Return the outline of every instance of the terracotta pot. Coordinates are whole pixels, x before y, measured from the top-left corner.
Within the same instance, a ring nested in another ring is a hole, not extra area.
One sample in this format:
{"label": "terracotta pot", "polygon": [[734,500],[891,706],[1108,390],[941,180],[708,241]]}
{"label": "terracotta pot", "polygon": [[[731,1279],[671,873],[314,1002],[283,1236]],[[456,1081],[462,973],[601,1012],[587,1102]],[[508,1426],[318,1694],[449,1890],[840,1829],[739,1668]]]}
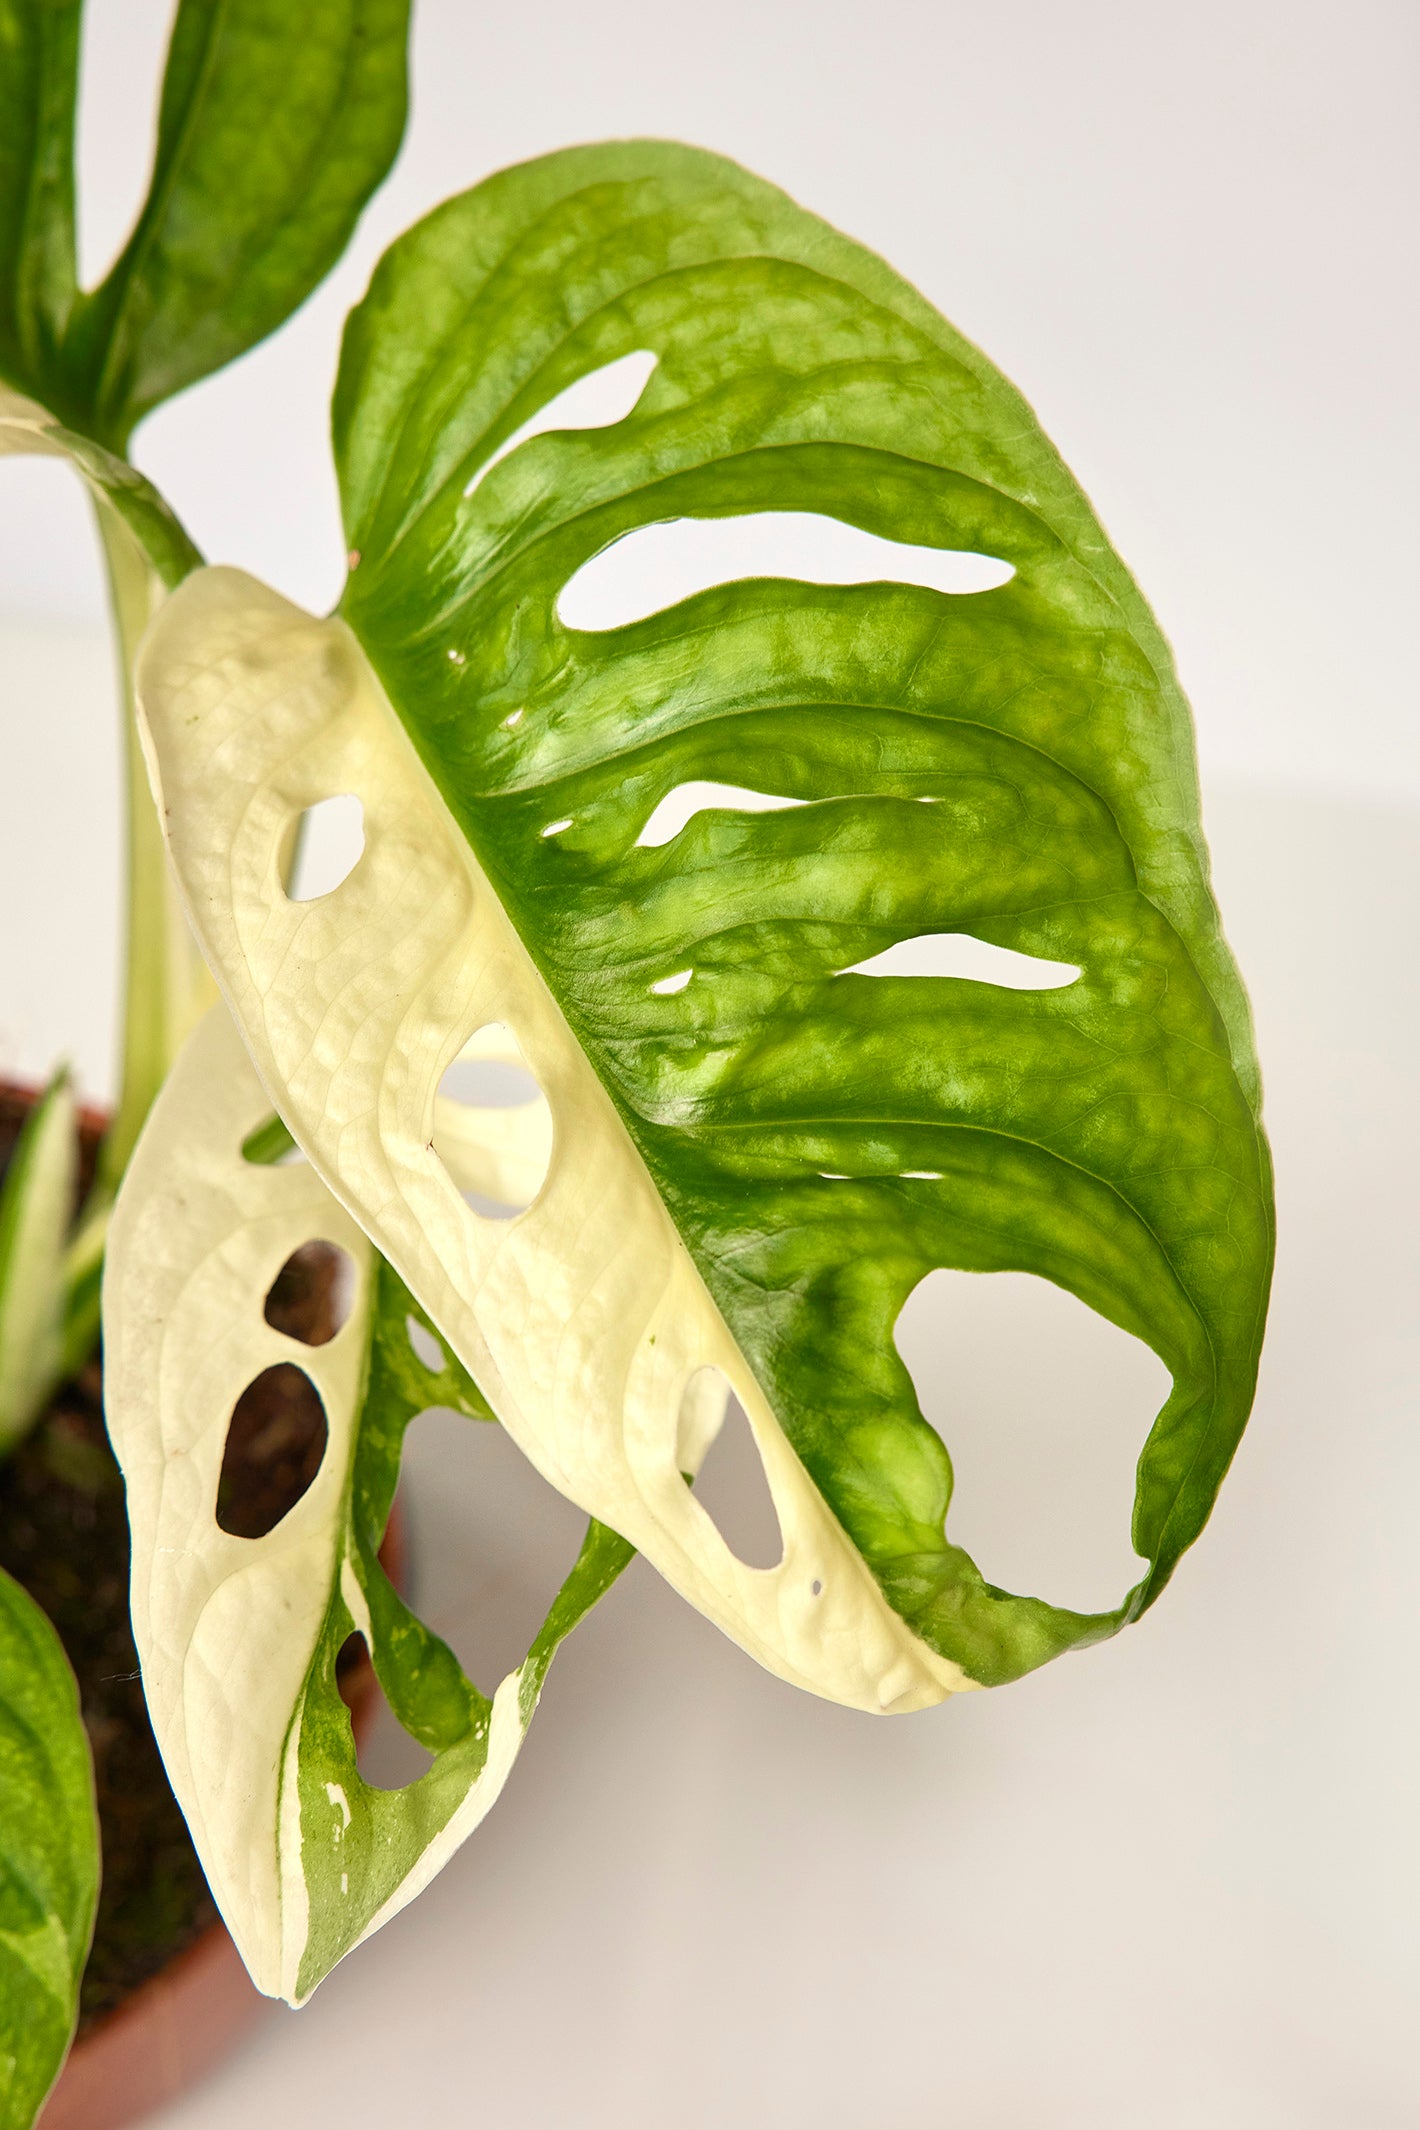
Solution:
{"label": "terracotta pot", "polygon": [[[257,2025],[276,2016],[276,2004],[256,1991],[224,1925],[217,1923],[93,2027],[73,2049],[41,2115],[38,2130],[120,2130],[140,2122],[195,2086]],[[357,1741],[367,1734],[377,1709],[376,1681],[366,1659],[343,1685]],[[405,1519],[396,1503],[380,1560],[398,1588],[406,1583]]]}
{"label": "terracotta pot", "polygon": [[[275,2016],[277,2006],[254,1988],[227,1929],[219,1921],[91,2027],[72,2050],[39,2119],[38,2130],[120,2130],[139,2123],[193,2087],[258,2024]],[[379,1702],[373,1670],[367,1657],[341,1681],[357,1741],[367,1736]],[[396,1501],[379,1556],[397,1589],[407,1585],[407,1546],[405,1520]],[[85,1169],[89,1177],[107,1117],[87,1107],[79,1113]],[[0,1082],[0,1092],[32,1102],[35,1091]]]}

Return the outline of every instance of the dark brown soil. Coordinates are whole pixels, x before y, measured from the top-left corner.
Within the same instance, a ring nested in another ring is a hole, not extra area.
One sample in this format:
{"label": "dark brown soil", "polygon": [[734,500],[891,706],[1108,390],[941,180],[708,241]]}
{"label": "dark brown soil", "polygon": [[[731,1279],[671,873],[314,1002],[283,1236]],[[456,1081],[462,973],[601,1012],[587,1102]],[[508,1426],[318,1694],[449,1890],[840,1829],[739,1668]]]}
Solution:
{"label": "dark brown soil", "polygon": [[[93,1948],[82,1985],[81,2034],[216,1920],[216,1910],[160,1760],[146,1712],[128,1616],[129,1541],[122,1481],[103,1426],[101,1361],[97,1355],[57,1396],[41,1423],[0,1468],[0,1564],[28,1590],[54,1623],[79,1681],[82,1711],[93,1753],[101,1828],[103,1879]],[[226,1527],[254,1535],[271,1528],[313,1477],[324,1442],[324,1417],[306,1378],[293,1368],[266,1372],[238,1443],[230,1445],[221,1483]],[[335,1329],[331,1253],[318,1243],[292,1261],[271,1291],[266,1314],[277,1327],[317,1345]],[[29,1098],[0,1086],[0,1175],[8,1162]],[[92,1128],[85,1133],[84,1184],[91,1179],[97,1136]]]}
{"label": "dark brown soil", "polygon": [[98,1359],[61,1392],[44,1421],[0,1470],[0,1563],[30,1592],[57,1628],[79,1682],[83,1715],[93,1752],[101,1827],[103,1875],[94,1944],[81,1989],[81,2033],[216,1919],[216,1911],[179,1809],[168,1785],[148,1721],[128,1617],[128,1532],[122,1482],[104,1432]]}

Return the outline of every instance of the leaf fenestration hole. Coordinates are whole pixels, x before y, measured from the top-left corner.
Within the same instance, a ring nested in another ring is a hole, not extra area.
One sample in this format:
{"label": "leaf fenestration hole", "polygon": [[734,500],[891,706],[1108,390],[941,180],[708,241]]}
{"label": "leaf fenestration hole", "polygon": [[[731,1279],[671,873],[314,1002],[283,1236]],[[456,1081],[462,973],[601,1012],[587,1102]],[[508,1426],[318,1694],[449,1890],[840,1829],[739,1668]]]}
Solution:
{"label": "leaf fenestration hole", "polygon": [[[419,1780],[432,1767],[435,1756],[398,1721],[374,1669],[364,1635],[357,1631],[348,1636],[337,1656],[336,1681],[351,1713],[358,1774],[370,1788],[389,1792],[402,1789]],[[332,1835],[343,1832],[344,1808],[338,1795],[332,1794],[330,1800],[337,1816],[332,1825]]]}
{"label": "leaf fenestration hole", "polygon": [[215,1522],[229,1535],[256,1540],[269,1534],[308,1492],[321,1467],[328,1440],[326,1414],[318,1390],[303,1369],[291,1363],[278,1363],[262,1371],[238,1398],[229,1422],[215,1506]]}
{"label": "leaf fenestration hole", "polygon": [[406,1433],[402,1477],[420,1533],[420,1611],[427,1625],[451,1646],[468,1676],[489,1697],[506,1674],[520,1666],[581,1546],[587,1519],[544,1481],[501,1427],[474,1422],[445,1408],[433,1408],[416,1417]]}
{"label": "leaf fenestration hole", "polygon": [[[757,1443],[739,1401],[731,1396],[723,1407],[723,1421],[705,1449],[695,1479],[695,1497],[712,1518],[731,1552],[748,1568],[767,1570],[779,1566],[784,1552],[783,1536]],[[725,1382],[718,1370],[698,1370],[700,1396],[705,1396],[704,1378],[714,1376]],[[697,1390],[697,1377],[691,1377],[687,1397]],[[683,1413],[681,1434],[686,1434]]]}
{"label": "leaf fenestration hole", "polygon": [[1111,1610],[1138,1579],[1142,1565],[1130,1542],[1136,1463],[1145,1437],[1170,1388],[1168,1371],[1148,1347],[1051,1282],[1027,1273],[935,1270],[920,1281],[897,1318],[896,1345],[914,1380],[924,1416],[940,1435],[952,1459],[955,1483],[945,1528],[994,1585],[1083,1611]]}
{"label": "leaf fenestration hole", "polygon": [[357,866],[365,847],[363,803],[355,794],[347,793],[330,796],[306,808],[297,821],[286,892],[290,901],[301,903],[320,899],[340,887]]}
{"label": "leaf fenestration hole", "polygon": [[263,1311],[266,1322],[274,1329],[311,1347],[326,1344],[341,1330],[348,1319],[354,1298],[355,1276],[353,1261],[343,1248],[324,1240],[312,1240],[293,1251],[281,1268],[266,1295]]}
{"label": "leaf fenestration hole", "polygon": [[516,430],[490,456],[464,488],[464,498],[471,497],[498,463],[531,438],[547,433],[603,428],[619,423],[634,410],[659,359],[653,351],[639,349],[597,368],[557,394]]}
{"label": "leaf fenestration hole", "polygon": [[999,588],[1015,574],[1012,564],[970,551],[920,546],[888,540],[828,515],[809,512],[760,512],[721,518],[681,518],[632,529],[581,565],[565,584],[557,602],[557,618],[569,629],[597,632],[628,626],[715,586],[755,578],[788,579],[823,585],[853,585],[884,582],[915,585],[953,595],[969,595]]}
{"label": "leaf fenestration hole", "polygon": [[435,1098],[434,1149],[469,1207],[484,1218],[512,1219],[532,1205],[546,1178],[552,1155],[553,1129],[550,1107],[517,1042],[505,1025],[488,1024],[474,1035],[443,1075]]}
{"label": "leaf fenestration hole", "polygon": [[411,1314],[406,1316],[406,1330],[411,1348],[421,1365],[432,1374],[442,1374],[448,1364],[446,1355],[440,1341],[416,1318]]}
{"label": "leaf fenestration hole", "polygon": [[767,793],[749,788],[705,780],[692,780],[675,787],[659,802],[637,838],[637,847],[658,848],[672,841],[698,813],[712,809],[751,813],[792,809],[808,803],[800,798]]}
{"label": "leaf fenestration hole", "polygon": [[1068,987],[1082,974],[1078,966],[1001,947],[964,932],[920,934],[897,942],[881,952],[840,972],[844,975],[953,977],[1015,990],[1053,990]]}
{"label": "leaf fenestration hole", "polygon": [[519,1109],[543,1100],[539,1083],[525,1065],[515,1061],[513,1039],[500,1029],[507,1040],[507,1054],[495,1055],[488,1049],[476,1052],[467,1047],[446,1069],[439,1083],[439,1094],[462,1105],[483,1109]]}

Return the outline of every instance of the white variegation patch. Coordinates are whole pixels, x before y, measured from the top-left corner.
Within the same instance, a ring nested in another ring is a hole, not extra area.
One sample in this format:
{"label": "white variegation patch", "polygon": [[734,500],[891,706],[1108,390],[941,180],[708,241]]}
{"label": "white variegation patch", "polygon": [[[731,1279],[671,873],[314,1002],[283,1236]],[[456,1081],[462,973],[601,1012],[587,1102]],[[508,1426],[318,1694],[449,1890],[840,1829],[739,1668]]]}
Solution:
{"label": "white variegation patch", "polygon": [[[149,761],[178,876],[194,923],[271,1097],[314,1165],[411,1288],[532,1462],[566,1495],[639,1548],[678,1589],[773,1672],[821,1695],[870,1711],[918,1709],[973,1683],[900,1620],[804,1470],[701,1279],[612,1103],[399,723],[352,633],[338,620],[317,621],[240,571],[198,572],[166,603],[140,660],[139,689]],[[550,1105],[553,1142],[545,1183],[519,1219],[497,1221],[473,1211],[437,1149],[436,1095],[443,1072],[475,1032],[496,1022],[510,1030]],[[682,1478],[682,1407],[687,1384],[705,1369],[719,1370],[748,1414],[784,1538],[781,1565],[758,1571],[739,1562]],[[294,904],[282,888],[292,821],[326,796],[349,792],[363,803],[366,846],[359,865],[325,898]]]}

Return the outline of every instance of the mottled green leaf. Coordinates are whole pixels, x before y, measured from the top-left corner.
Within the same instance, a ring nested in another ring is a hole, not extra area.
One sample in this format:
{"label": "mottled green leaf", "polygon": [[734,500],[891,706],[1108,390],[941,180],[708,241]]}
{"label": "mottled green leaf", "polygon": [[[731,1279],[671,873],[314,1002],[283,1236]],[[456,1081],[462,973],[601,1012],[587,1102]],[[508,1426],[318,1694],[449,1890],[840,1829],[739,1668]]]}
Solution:
{"label": "mottled green leaf", "polygon": [[[349,330],[336,407],[349,543],[362,554],[343,605],[436,782],[622,1114],[706,1280],[803,1459],[905,1619],[979,1679],[1002,1678],[1143,1608],[1204,1523],[1250,1405],[1271,1263],[1271,1206],[1248,1014],[1209,893],[1188,714],[1160,631],[1081,494],[1015,390],[880,262],[730,164],[654,143],[573,151],[508,172],[437,212],[390,251]],[[952,1473],[891,1344],[895,1317],[919,1278],[936,1265],[1042,1272],[1157,1348],[1175,1380],[1140,1462],[1134,1539],[1149,1571],[1118,1613],[1091,1621],[997,1591],[942,1535]],[[999,556],[1016,572],[1004,588],[960,598],[908,587],[738,583],[606,636],[567,630],[555,602],[577,566],[639,525],[768,510],[826,512],[890,540]],[[1068,989],[1021,992],[955,980],[840,974],[901,938],[959,931],[1082,970]],[[659,359],[634,415],[613,428],[531,440],[465,492],[502,438],[578,375],[641,348]],[[701,778],[813,802],[756,817],[703,812],[663,849],[637,848],[637,834],[668,791]],[[651,986],[689,965],[694,980],[672,997]]]}
{"label": "mottled green leaf", "polygon": [[[300,2002],[346,1952],[406,1904],[473,1830],[498,1796],[525,1734],[555,1648],[626,1564],[631,1549],[595,1525],[524,1662],[486,1695],[393,1587],[379,1559],[409,1421],[434,1404],[489,1422],[488,1406],[456,1361],[433,1367],[417,1354],[409,1329],[424,1313],[305,1162],[279,1162],[267,1098],[222,1007],[196,1030],[159,1096],[129,1168],[112,1223],[105,1280],[106,1409],[128,1490],[133,1540],[133,1619],[155,1731],[214,1894],[259,1988]],[[326,1414],[326,1449],[310,1487],[263,1536],[237,1536],[217,1522],[218,1488],[230,1418],[242,1393],[266,1368],[296,1364],[315,1388]],[[351,1632],[362,1633],[394,1715],[434,1755],[427,1773],[398,1790],[381,1790],[362,1780],[335,1661]],[[270,1322],[262,1303],[290,1253],[315,1240],[346,1251],[354,1272],[349,1316],[326,1342],[308,1345]]]}
{"label": "mottled green leaf", "polygon": [[66,2054],[77,2018],[79,1985],[91,1937],[99,1880],[99,1837],[89,1753],[74,1679],[57,1636],[42,1612],[13,1580],[0,1571],[0,2130],[29,2130]]}

